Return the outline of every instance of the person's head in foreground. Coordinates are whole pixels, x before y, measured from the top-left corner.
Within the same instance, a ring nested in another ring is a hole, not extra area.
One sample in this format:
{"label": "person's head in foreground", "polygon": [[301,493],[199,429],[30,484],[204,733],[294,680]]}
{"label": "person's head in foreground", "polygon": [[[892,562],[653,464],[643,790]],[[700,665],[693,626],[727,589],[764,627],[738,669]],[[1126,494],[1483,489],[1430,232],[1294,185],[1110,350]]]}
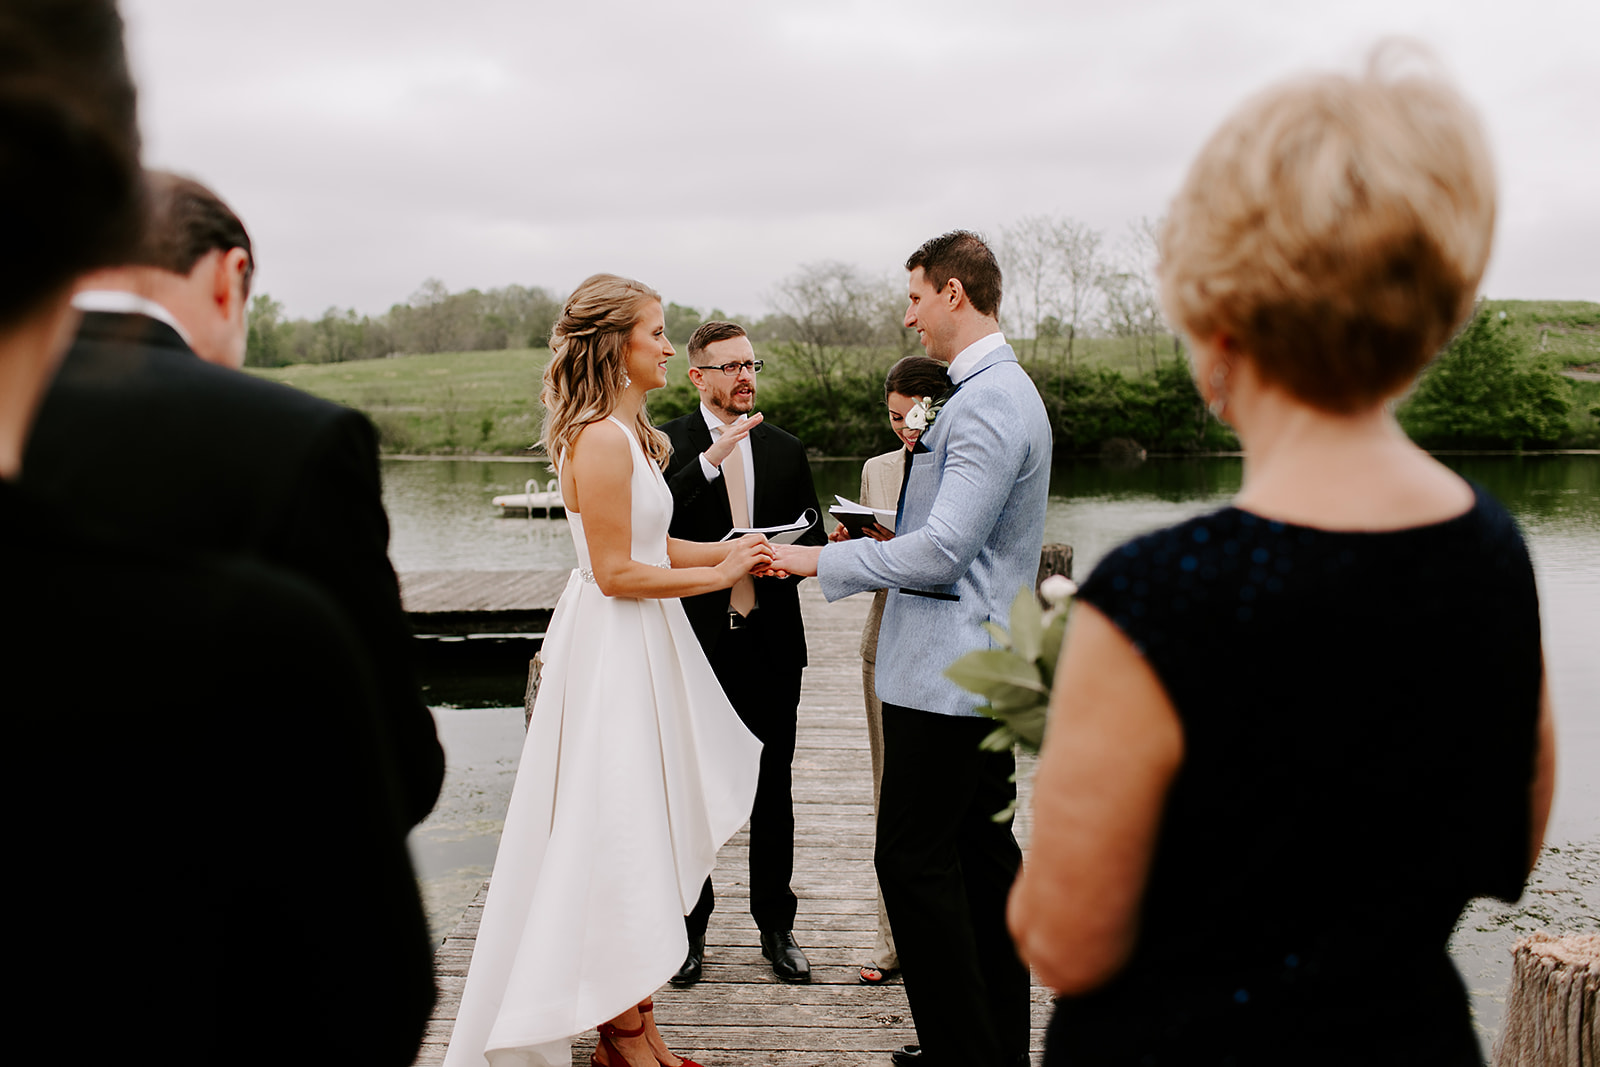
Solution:
{"label": "person's head in foreground", "polygon": [[1213,409],[1225,416],[1241,372],[1320,411],[1347,415],[1369,410],[1402,393],[1469,312],[1489,255],[1495,216],[1495,183],[1486,143],[1472,109],[1448,83],[1399,65],[1408,57],[1392,47],[1375,52],[1364,75],[1322,74],[1277,86],[1257,95],[1227,119],[1202,149],[1172,205],[1162,235],[1161,291],[1168,317],[1192,342],[1197,383]]}
{"label": "person's head in foreground", "polygon": [[122,264],[83,277],[79,291],[103,289],[134,293],[160,304],[178,321],[195,353],[207,362],[236,369],[243,366],[247,340],[247,304],[255,265],[251,240],[241,220],[219,196],[197,181],[164,170],[145,173],[146,217],[142,241]]}
{"label": "person's head in foreground", "polygon": [[544,373],[541,400],[547,411],[542,441],[550,458],[559,463],[584,425],[612,415],[621,406],[636,409],[635,426],[651,457],[664,466],[670,451],[665,435],[651,427],[641,402],[645,392],[665,386],[667,360],[676,353],[666,335],[661,296],[643,283],[603,272],[587,278],[569,297],[550,337],[551,356]]}
{"label": "person's head in foreground", "polygon": [[15,478],[29,424],[55,362],[68,342],[76,318],[69,303],[74,281],[83,272],[121,260],[135,247],[141,222],[140,143],[136,121],[135,95],[124,53],[121,19],[112,0],[9,0],[0,7],[0,231],[6,235],[0,254],[0,478]]}

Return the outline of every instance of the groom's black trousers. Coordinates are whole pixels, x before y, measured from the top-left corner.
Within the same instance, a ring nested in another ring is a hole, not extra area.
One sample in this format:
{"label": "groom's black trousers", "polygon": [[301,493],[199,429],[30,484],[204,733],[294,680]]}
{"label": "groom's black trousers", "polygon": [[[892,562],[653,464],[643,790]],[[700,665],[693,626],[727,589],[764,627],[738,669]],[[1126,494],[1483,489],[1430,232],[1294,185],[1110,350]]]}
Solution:
{"label": "groom's black trousers", "polygon": [[883,705],[884,765],[877,826],[876,869],[901,962],[904,981],[926,1067],[1012,1067],[1029,1048],[1029,973],[1015,952],[1005,921],[1006,900],[1022,859],[1009,821],[995,822],[992,817],[1015,798],[1013,754],[981,751],[978,743],[995,728],[991,719],[934,714],[887,703]]}
{"label": "groom's black trousers", "polygon": [[[731,705],[751,732],[762,742],[757,789],[749,827],[750,913],[761,931],[787,931],[793,928],[798,902],[790,887],[793,868],[794,826],[791,767],[795,749],[802,669],[799,665],[773,667],[763,612],[758,609],[749,616],[742,628],[722,635],[708,659]],[[690,938],[703,937],[714,903],[711,879],[707,878],[697,904],[685,920]]]}

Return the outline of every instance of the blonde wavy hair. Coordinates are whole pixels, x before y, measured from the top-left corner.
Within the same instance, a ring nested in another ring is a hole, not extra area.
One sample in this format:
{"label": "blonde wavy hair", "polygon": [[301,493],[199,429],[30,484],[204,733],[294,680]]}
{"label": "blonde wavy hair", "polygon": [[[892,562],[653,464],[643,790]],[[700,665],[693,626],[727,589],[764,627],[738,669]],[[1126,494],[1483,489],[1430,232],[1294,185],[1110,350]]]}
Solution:
{"label": "blonde wavy hair", "polygon": [[1160,240],[1162,299],[1171,321],[1198,343],[1222,334],[1232,338],[1262,376],[1314,407],[1347,414],[1396,394],[1432,358],[1471,309],[1489,255],[1495,219],[1496,186],[1488,147],[1474,112],[1456,90],[1434,73],[1422,48],[1393,40],[1375,49],[1362,76],[1322,75],[1278,85],[1249,100],[1224,122],[1202,149],[1172,205]]}
{"label": "blonde wavy hair", "polygon": [[[567,300],[549,341],[552,355],[544,371],[540,400],[547,411],[541,441],[552,460],[561,463],[584,426],[612,415],[628,382],[624,367],[632,331],[651,302],[660,304],[661,295],[641,282],[602,272],[583,281]],[[633,427],[646,453],[665,470],[671,450],[667,436],[652,426],[643,404]]]}

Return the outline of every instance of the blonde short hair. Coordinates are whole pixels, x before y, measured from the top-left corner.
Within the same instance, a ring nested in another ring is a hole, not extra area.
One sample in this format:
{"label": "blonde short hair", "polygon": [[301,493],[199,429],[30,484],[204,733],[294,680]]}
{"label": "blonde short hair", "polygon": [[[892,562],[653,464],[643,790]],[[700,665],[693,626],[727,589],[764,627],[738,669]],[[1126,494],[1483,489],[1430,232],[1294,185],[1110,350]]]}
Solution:
{"label": "blonde short hair", "polygon": [[1271,88],[1240,107],[1205,144],[1174,201],[1162,233],[1161,297],[1172,321],[1198,342],[1226,335],[1266,379],[1315,407],[1336,412],[1357,411],[1398,393],[1448,340],[1471,307],[1489,255],[1495,215],[1495,183],[1489,153],[1474,112],[1453,88],[1435,76],[1386,74],[1393,47],[1375,50],[1364,76],[1320,75]]}

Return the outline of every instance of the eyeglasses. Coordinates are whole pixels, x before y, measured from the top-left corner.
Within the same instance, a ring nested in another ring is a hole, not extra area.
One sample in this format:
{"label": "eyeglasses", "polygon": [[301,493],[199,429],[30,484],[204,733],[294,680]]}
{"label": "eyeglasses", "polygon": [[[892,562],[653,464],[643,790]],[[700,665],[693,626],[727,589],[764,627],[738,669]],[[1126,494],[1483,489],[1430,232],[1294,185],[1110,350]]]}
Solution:
{"label": "eyeglasses", "polygon": [[715,370],[729,376],[736,376],[743,371],[749,371],[753,374],[761,372],[765,361],[758,359],[753,361],[731,362],[721,365],[699,366],[695,369],[708,370]]}

